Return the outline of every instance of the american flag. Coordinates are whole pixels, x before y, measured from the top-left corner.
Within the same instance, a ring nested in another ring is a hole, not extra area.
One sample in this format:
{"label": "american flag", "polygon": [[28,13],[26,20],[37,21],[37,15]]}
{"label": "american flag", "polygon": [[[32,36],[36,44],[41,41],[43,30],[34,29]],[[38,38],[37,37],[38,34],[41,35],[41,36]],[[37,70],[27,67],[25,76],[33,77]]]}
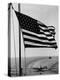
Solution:
{"label": "american flag", "polygon": [[47,26],[39,21],[35,19],[34,19],[31,17],[24,14],[20,13],[16,11],[15,11],[17,18],[19,22],[19,26],[20,25],[23,36],[23,37],[25,48],[39,48],[37,47],[42,48],[55,48],[56,49],[57,48],[57,44],[55,40],[55,28],[52,26]]}

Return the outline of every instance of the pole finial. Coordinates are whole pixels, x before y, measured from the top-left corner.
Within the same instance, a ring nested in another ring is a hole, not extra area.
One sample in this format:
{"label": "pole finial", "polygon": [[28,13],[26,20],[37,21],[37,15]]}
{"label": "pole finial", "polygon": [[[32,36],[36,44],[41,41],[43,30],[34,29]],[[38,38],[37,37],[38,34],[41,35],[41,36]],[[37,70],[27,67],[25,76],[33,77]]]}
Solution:
{"label": "pole finial", "polygon": [[13,10],[14,9],[12,3],[9,3],[8,5],[8,9],[9,11],[11,6]]}

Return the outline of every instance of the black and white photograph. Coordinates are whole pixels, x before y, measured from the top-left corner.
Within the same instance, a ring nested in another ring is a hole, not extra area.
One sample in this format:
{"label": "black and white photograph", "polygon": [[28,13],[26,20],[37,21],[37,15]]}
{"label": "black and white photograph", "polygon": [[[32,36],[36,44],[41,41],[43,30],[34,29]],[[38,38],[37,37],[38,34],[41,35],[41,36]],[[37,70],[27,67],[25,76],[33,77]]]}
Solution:
{"label": "black and white photograph", "polygon": [[25,3],[8,3],[8,16],[7,14],[8,18],[8,76],[15,76],[13,77],[22,76],[31,76],[40,75],[38,76],[44,75],[48,75],[59,74],[59,42],[58,35],[59,31],[58,20],[58,6],[52,5],[33,4]]}

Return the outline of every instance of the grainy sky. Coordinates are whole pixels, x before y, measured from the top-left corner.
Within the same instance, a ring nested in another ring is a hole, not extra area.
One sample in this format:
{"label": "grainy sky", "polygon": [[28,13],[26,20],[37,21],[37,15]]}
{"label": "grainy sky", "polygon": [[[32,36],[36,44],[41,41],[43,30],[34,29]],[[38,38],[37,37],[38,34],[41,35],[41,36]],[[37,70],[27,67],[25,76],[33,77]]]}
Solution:
{"label": "grainy sky", "polygon": [[[49,26],[53,25],[56,29],[56,40],[58,44],[58,7],[56,6],[40,5],[32,4],[21,4],[21,12],[30,16],[40,21]],[[32,48],[30,49],[26,49],[26,56],[32,57],[37,56],[46,56],[53,55],[57,55],[58,51],[58,50],[53,49],[49,49],[43,48],[45,49],[38,48],[34,48],[36,49]]]}
{"label": "grainy sky", "polygon": [[[36,19],[42,22],[48,26],[49,26],[53,25],[56,29],[56,40],[58,44],[58,6],[53,6],[49,5],[51,6],[46,5],[42,5],[32,4],[21,4],[20,6],[21,12]],[[53,49],[49,49],[45,48],[41,49],[43,48],[29,48],[25,49],[25,50],[24,52],[24,47],[23,43],[22,34],[21,35],[21,47],[22,57],[23,57],[25,52],[26,56],[26,57],[30,57],[43,56],[51,56],[49,55],[53,56],[58,55],[58,48],[57,50]],[[17,4],[14,4],[14,7],[16,11],[17,9]],[[16,46],[17,44],[18,40],[17,42],[16,40]],[[14,56],[13,54],[12,56]],[[15,17],[14,16],[14,18],[15,18]],[[15,24],[16,24],[16,23],[15,22]],[[17,48],[17,50],[18,50],[18,49]]]}

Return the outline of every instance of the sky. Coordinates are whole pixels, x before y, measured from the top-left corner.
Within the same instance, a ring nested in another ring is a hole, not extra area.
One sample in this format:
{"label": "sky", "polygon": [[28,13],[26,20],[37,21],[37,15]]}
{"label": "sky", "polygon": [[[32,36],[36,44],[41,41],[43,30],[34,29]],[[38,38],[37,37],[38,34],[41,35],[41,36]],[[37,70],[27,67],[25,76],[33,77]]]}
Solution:
{"label": "sky", "polygon": [[[55,27],[56,31],[55,29],[56,32],[56,36],[55,34],[56,37],[55,37],[58,45],[58,6],[53,6],[49,5],[51,6],[47,5],[43,5],[31,4],[21,4],[20,7],[20,12],[21,12],[29,16],[31,16],[31,17],[36,19],[42,22],[48,26],[52,26],[51,25]],[[58,48],[57,50],[53,49],[43,48],[26,48],[25,50],[23,42],[22,33],[21,34],[21,56],[24,57],[24,56],[29,57],[45,56],[57,56],[58,54]],[[11,50],[11,54],[12,52],[11,56],[14,57],[15,56],[14,49],[15,49],[16,53],[17,58],[19,55],[19,42],[18,44],[19,40],[19,36],[18,38],[19,34],[18,32],[19,32],[18,22],[16,18],[16,16],[13,10],[12,13],[14,17],[15,22],[14,23],[15,26],[14,26],[15,39],[15,48],[14,47],[14,42],[13,37],[14,35],[12,35],[13,33],[13,26],[11,22],[11,26],[12,32],[11,32],[12,37],[11,35],[12,42],[11,40],[11,48],[12,46]],[[13,4],[14,9],[18,11],[18,9],[17,4]]]}
{"label": "sky", "polygon": [[[31,16],[31,17],[36,19],[42,22],[48,26],[52,26],[51,25],[55,27],[56,31],[55,29],[56,33],[56,37],[55,37],[58,45],[58,7],[57,6],[53,6],[49,5],[51,6],[45,5],[31,4],[21,4],[21,12],[29,16]],[[53,56],[58,55],[58,48],[57,50],[53,49],[41,48],[26,48],[25,52],[26,56],[26,57],[30,57],[43,56]],[[23,49],[22,52],[23,54]],[[23,46],[23,45],[22,44],[22,46]]]}

